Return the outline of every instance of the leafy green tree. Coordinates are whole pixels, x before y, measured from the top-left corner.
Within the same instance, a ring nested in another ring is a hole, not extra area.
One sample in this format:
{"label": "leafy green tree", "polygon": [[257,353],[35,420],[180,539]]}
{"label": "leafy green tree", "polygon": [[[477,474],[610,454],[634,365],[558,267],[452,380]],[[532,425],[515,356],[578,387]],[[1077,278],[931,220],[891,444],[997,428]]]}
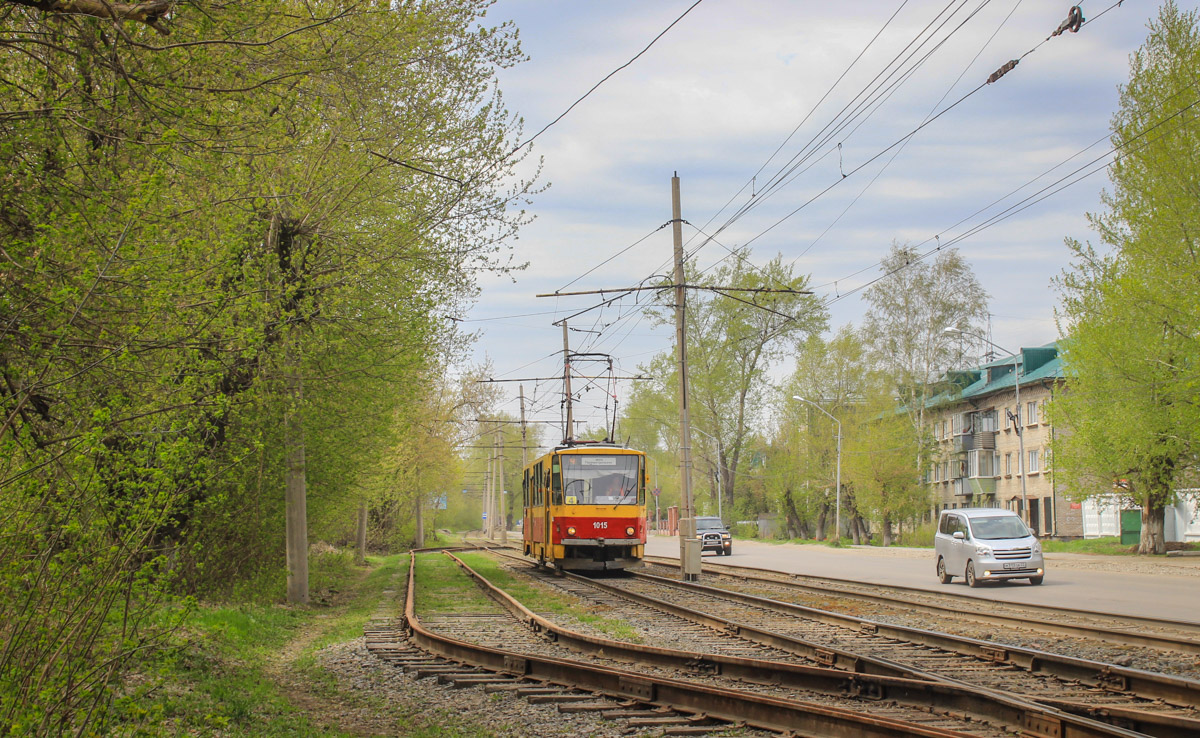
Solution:
{"label": "leafy green tree", "polygon": [[929,491],[915,472],[913,460],[928,455],[929,449],[923,429],[914,428],[905,413],[899,409],[894,396],[887,385],[877,381],[868,387],[849,415],[846,431],[843,474],[844,484],[852,489],[853,504],[859,514],[878,522],[882,546],[889,546],[893,542],[896,524],[919,516],[929,509]]}
{"label": "leafy green tree", "polygon": [[493,92],[494,69],[520,60],[514,29],[483,26],[485,3],[466,0],[431,5],[302,3],[174,3],[9,2],[0,2],[0,390],[0,652],[0,720],[17,732],[81,732],[99,718],[128,659],[157,637],[151,613],[179,592],[213,593],[257,577],[277,583],[282,557],[284,450],[303,450],[310,518],[319,536],[343,528],[359,494],[365,463],[394,441],[390,422],[425,389],[428,351],[451,340],[442,318],[472,297],[479,269],[509,269],[501,246],[523,220],[509,205],[529,190],[526,183],[507,184],[519,125]]}
{"label": "leafy green tree", "polygon": [[869,354],[877,368],[893,375],[902,387],[912,389],[933,381],[955,362],[962,359],[959,349],[960,339],[946,334],[945,329],[951,327],[983,335],[986,329],[987,309],[987,294],[957,249],[940,250],[933,259],[922,259],[914,246],[894,242],[880,266],[881,278],[863,293],[868,306],[862,329]]}
{"label": "leafy green tree", "polygon": [[[764,407],[769,369],[787,356],[788,350],[799,340],[822,331],[827,326],[828,312],[814,296],[805,293],[809,277],[797,274],[777,256],[763,267],[750,266],[749,249],[742,249],[705,277],[702,283],[714,285],[711,291],[690,291],[687,306],[688,350],[691,422],[699,431],[692,439],[693,447],[704,451],[692,456],[710,459],[721,484],[711,483],[714,496],[719,488],[725,496],[723,505],[733,509],[740,477],[738,471],[752,430],[751,423]],[[654,374],[659,380],[639,385],[639,391],[656,393],[664,398],[677,398],[678,375],[669,355],[655,358],[654,366],[665,370]],[[689,266],[687,280],[690,285],[702,282]],[[671,322],[668,315],[662,312],[655,317],[662,323]]]}
{"label": "leafy green tree", "polygon": [[1053,444],[1056,474],[1078,497],[1111,494],[1115,480],[1127,480],[1129,493],[1142,507],[1141,553],[1163,553],[1164,507],[1174,500],[1177,485],[1192,486],[1200,436],[1200,414],[1195,400],[1200,362],[1200,303],[1194,286],[1200,276],[1195,227],[1200,220],[1200,131],[1194,106],[1196,77],[1200,74],[1200,40],[1196,11],[1181,12],[1174,2],[1166,2],[1150,25],[1147,40],[1131,57],[1130,80],[1120,91],[1120,107],[1112,119],[1113,143],[1121,152],[1108,171],[1114,190],[1103,194],[1104,212],[1088,215],[1105,248],[1067,239],[1075,263],[1059,280],[1063,297],[1060,314],[1067,388],[1054,399],[1049,412],[1061,432]]}
{"label": "leafy green tree", "polygon": [[[867,369],[862,342],[850,326],[844,326],[828,341],[819,336],[812,336],[799,345],[795,369],[782,388],[781,406],[787,409],[781,420],[780,445],[789,451],[775,468],[796,465],[796,473],[781,490],[783,497],[777,499],[789,522],[789,527],[806,532],[811,525],[814,538],[823,539],[829,535],[835,517],[838,449],[836,424],[813,405],[842,422],[845,436],[848,411],[861,398]],[[843,495],[843,505],[849,498]]]}

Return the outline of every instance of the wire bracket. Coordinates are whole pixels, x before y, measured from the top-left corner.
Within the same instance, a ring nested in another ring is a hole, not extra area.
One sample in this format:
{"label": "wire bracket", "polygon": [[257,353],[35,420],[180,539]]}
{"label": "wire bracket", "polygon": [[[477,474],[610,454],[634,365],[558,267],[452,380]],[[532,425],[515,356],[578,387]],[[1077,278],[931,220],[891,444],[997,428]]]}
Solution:
{"label": "wire bracket", "polygon": [[1077,33],[1085,21],[1080,5],[1076,5],[1071,7],[1066,18],[1051,35],[1052,38],[1060,35],[1068,30],[1073,33]]}

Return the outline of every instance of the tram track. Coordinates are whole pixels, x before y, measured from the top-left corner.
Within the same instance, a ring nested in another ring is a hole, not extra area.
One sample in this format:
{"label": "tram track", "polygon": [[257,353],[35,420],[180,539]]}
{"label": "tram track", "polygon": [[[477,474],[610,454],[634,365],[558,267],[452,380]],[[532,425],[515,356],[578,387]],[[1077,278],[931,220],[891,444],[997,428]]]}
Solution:
{"label": "tram track", "polygon": [[[618,579],[611,585],[573,575],[557,576],[543,569],[533,569],[523,557],[511,556],[514,568],[583,599],[599,603],[611,609],[606,616],[636,622],[656,618],[659,611],[746,641],[747,646],[767,646],[795,653],[789,662],[731,657],[704,651],[704,643],[688,641],[690,630],[670,621],[647,635],[656,642],[663,641],[662,632],[670,632],[669,645],[694,659],[692,666],[733,675],[741,665],[754,664],[736,677],[749,682],[768,681],[796,688],[789,680],[806,669],[822,671],[831,684],[849,677],[857,693],[873,693],[880,699],[896,699],[891,692],[900,683],[914,692],[906,698],[928,705],[955,704],[977,719],[985,719],[1031,736],[1083,735],[1089,732],[1124,734],[1131,726],[1149,730],[1136,733],[1167,737],[1194,735],[1197,723],[1177,715],[1152,713],[1115,707],[1112,711],[1093,710],[1091,715],[1072,714],[1070,710],[1087,711],[1078,704],[1065,700],[1060,706],[1036,701],[1031,697],[940,677],[901,663],[812,644],[738,622],[709,615],[693,603],[669,603],[624,591]],[[926,684],[925,690],[949,689],[953,692],[932,698],[913,685]],[[796,655],[809,660],[810,666],[794,665]],[[633,652],[650,647],[625,644]],[[623,599],[631,600],[628,605],[617,605]]]}
{"label": "tram track", "polygon": [[596,584],[615,596],[618,592],[637,597],[644,604],[691,612],[708,619],[716,618],[756,639],[765,639],[779,648],[789,639],[799,651],[817,654],[827,665],[853,669],[904,668],[911,675],[1021,696],[1071,713],[1103,719],[1156,736],[1200,736],[1200,682],[985,641],[873,621],[714,588],[636,573],[632,580]]}
{"label": "tram track", "polygon": [[[614,596],[628,596],[642,606],[669,611],[709,627],[726,629],[757,642],[784,648],[815,659],[819,664],[856,671],[923,678],[1016,695],[1077,715],[1095,718],[1157,736],[1200,736],[1200,682],[1151,673],[1033,650],[883,623],[637,573],[634,581],[651,582],[643,587],[616,579],[606,583],[568,575],[565,579],[604,591],[603,600],[611,603]],[[662,588],[670,588],[669,602],[661,596]],[[522,556],[501,554],[523,562]]]}
{"label": "tram track", "polygon": [[[1009,723],[979,721],[978,708],[989,700],[969,689],[923,681],[871,676],[774,662],[626,644],[572,632],[556,626],[508,598],[504,608],[514,615],[506,626],[494,611],[441,621],[439,631],[416,616],[413,585],[414,566],[410,570],[403,621],[372,624],[367,641],[391,657],[416,662],[430,658],[451,660],[445,665],[409,666],[430,670],[440,678],[475,680],[492,689],[529,689],[515,682],[538,682],[550,689],[583,689],[602,698],[595,709],[612,710],[612,699],[627,703],[623,710],[668,710],[680,715],[658,718],[673,726],[668,732],[720,730],[700,724],[706,721],[740,724],[799,735],[866,736],[1001,736],[1019,730],[1030,736],[1075,738],[1109,736],[1134,737],[1140,734],[1014,700],[999,699],[990,709],[1006,709]],[[637,662],[637,670],[610,667],[609,663],[550,655],[541,639],[574,651],[602,651],[601,659]],[[784,687],[778,673],[823,687],[823,693],[813,692],[814,701],[796,699],[796,687]],[[531,640],[515,634],[525,629],[542,637]],[[465,665],[492,673],[472,676]],[[591,699],[575,695],[570,704]],[[492,595],[505,600],[493,587]]]}
{"label": "tram track", "polygon": [[[1029,632],[1088,639],[1114,644],[1143,647],[1190,655],[1200,655],[1200,623],[1101,613],[1069,608],[1009,603],[983,598],[894,585],[869,584],[825,577],[771,572],[728,564],[706,564],[702,568],[704,573],[717,579],[709,582],[718,586],[751,584],[793,596],[803,595],[852,599],[932,614],[957,620],[967,618],[976,623],[986,623]],[[645,557],[644,562],[665,572],[678,572],[678,560],[659,557]]]}

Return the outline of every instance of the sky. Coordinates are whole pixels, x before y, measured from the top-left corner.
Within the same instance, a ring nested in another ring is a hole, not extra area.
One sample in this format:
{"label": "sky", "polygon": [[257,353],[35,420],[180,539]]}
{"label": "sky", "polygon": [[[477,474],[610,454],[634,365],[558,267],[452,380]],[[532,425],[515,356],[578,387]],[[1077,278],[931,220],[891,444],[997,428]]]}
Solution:
{"label": "sky", "polygon": [[[480,296],[460,325],[479,334],[471,361],[491,361],[493,378],[505,380],[500,411],[516,416],[518,386],[523,384],[528,418],[559,421],[563,382],[541,378],[562,377],[562,329],[555,322],[597,305],[597,296],[541,297],[537,294],[630,286],[671,269],[671,177],[680,176],[684,246],[702,271],[728,257],[731,248],[748,244],[757,265],[779,255],[810,283],[831,314],[830,329],[861,322],[865,306],[857,289],[879,276],[878,263],[895,241],[927,249],[953,243],[989,294],[992,341],[1010,352],[1057,339],[1055,278],[1070,266],[1064,237],[1096,241],[1085,214],[1100,211],[1110,122],[1134,52],[1159,4],[1145,0],[1088,0],[1079,6],[1088,22],[1077,32],[1051,37],[1071,5],[1043,0],[856,0],[847,2],[702,0],[636,60],[616,73],[535,140],[529,167],[540,161],[543,191],[526,208],[533,220],[512,245],[515,260],[529,265],[513,275],[483,277]],[[599,1],[496,0],[487,21],[516,23],[528,61],[498,75],[508,110],[524,118],[526,138],[555,119],[596,84],[640,53],[691,6],[695,0],[611,0]],[[631,375],[658,353],[674,351],[674,328],[653,325],[645,311],[649,294],[569,319],[571,350],[612,355],[619,375]],[[575,416],[598,427],[604,423],[605,391],[589,386],[575,406]],[[878,88],[862,115],[832,133],[826,125]],[[984,82],[1007,61],[1020,58],[1018,65],[991,85]],[[1014,205],[1022,210],[969,234]],[[617,402],[629,399],[627,381],[617,387]],[[728,224],[733,211],[752,203],[746,215]],[[777,187],[764,189],[778,174],[790,171]],[[784,364],[772,374],[780,378],[792,370]]]}

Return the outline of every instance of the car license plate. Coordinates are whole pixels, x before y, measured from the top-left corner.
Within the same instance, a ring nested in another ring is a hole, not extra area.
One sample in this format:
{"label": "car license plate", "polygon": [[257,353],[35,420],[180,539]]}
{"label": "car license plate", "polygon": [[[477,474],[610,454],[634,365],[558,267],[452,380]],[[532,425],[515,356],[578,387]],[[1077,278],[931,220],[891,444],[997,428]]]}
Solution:
{"label": "car license plate", "polygon": [[1018,570],[1023,568],[1024,564],[1021,562],[1005,562],[1002,567],[1006,570]]}

